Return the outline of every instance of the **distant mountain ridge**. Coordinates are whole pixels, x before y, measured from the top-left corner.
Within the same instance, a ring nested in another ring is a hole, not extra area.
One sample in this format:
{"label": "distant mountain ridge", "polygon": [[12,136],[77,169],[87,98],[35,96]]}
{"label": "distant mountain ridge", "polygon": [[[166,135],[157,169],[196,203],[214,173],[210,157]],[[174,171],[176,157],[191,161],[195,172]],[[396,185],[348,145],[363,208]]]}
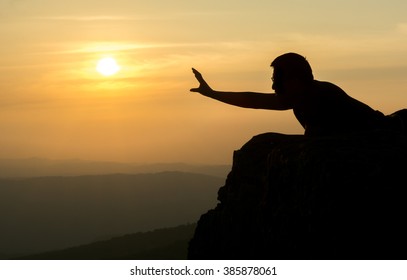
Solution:
{"label": "distant mountain ridge", "polygon": [[184,163],[153,163],[149,164],[133,163],[126,163],[106,161],[90,161],[77,159],[65,160],[54,160],[34,157],[25,159],[0,159],[0,177],[6,178],[15,177],[32,177],[55,176],[68,176],[91,175],[96,175],[120,173],[132,174],[145,173],[154,173],[166,171],[177,171],[203,174],[225,178],[230,170],[231,165],[190,164]]}
{"label": "distant mountain ridge", "polygon": [[55,251],[46,252],[38,254],[21,257],[18,259],[33,260],[126,260],[130,259],[137,260],[182,260],[187,258],[187,252],[188,244],[193,235],[196,225],[195,223],[175,227],[159,229],[146,232],[141,232],[127,235],[83,245]]}
{"label": "distant mountain ridge", "polygon": [[1,223],[0,240],[0,259],[9,256],[27,255],[76,246],[100,240],[104,240],[115,236],[196,222],[201,214],[217,204],[216,191],[224,182],[224,178],[200,174],[181,172],[162,172],[158,173],[94,175],[72,176],[66,177],[62,176],[27,178],[0,178],[0,219]]}

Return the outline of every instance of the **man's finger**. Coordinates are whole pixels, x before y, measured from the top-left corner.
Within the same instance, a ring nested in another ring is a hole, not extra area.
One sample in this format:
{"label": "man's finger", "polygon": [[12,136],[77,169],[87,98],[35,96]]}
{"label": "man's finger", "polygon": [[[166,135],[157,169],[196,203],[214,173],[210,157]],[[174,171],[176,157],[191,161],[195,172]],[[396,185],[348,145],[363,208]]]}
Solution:
{"label": "man's finger", "polygon": [[196,76],[202,76],[201,73],[196,70],[197,69],[192,68],[193,72],[195,75]]}
{"label": "man's finger", "polygon": [[192,69],[192,70],[196,78],[200,83],[204,83],[205,82],[200,72],[193,68]]}

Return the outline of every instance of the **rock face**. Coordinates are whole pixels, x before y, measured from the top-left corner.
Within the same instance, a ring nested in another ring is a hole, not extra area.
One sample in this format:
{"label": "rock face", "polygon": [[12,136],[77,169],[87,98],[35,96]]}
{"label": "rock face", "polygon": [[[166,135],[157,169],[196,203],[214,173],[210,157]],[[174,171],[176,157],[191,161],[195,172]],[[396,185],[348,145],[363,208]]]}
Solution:
{"label": "rock face", "polygon": [[269,133],[256,136],[239,150],[234,153],[233,166],[224,186],[219,189],[218,195],[219,205],[201,216],[193,238],[189,245],[189,259],[407,259],[407,230],[405,225],[407,217],[407,139],[405,135],[389,132],[373,132],[363,134],[326,138],[308,138],[304,136]]}

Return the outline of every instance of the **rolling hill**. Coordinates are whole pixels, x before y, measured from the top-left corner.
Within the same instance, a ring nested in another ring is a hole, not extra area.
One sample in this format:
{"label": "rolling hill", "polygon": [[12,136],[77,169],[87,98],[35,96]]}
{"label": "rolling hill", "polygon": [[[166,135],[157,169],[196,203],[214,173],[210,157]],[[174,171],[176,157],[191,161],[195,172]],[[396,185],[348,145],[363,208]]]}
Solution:
{"label": "rolling hill", "polygon": [[216,194],[218,189],[224,182],[224,178],[206,175],[180,172],[162,172],[131,175],[127,174],[76,176],[66,177],[62,176],[29,178],[0,179],[0,219],[2,228],[0,232],[0,258],[7,258],[67,248],[126,234],[176,226],[182,224],[193,223],[197,221],[200,215],[216,205],[217,201]]}
{"label": "rolling hill", "polygon": [[33,260],[127,260],[131,259],[136,260],[181,260],[187,258],[187,250],[189,241],[192,237],[197,224],[188,224],[181,226],[131,234],[93,243],[60,250],[21,257],[18,259]]}

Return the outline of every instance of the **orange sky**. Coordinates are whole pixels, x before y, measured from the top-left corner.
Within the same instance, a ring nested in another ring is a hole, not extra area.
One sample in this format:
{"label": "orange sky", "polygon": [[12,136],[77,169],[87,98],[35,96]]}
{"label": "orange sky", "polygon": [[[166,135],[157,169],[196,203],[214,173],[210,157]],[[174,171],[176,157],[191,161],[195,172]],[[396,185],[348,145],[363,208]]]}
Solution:
{"label": "orange sky", "polygon": [[[221,90],[245,90],[271,92],[270,63],[275,57],[285,52],[293,51],[305,55],[313,67],[316,79],[335,82],[352,96],[387,114],[407,106],[407,3],[403,1],[265,1],[188,1],[184,0],[164,1],[108,0],[104,1],[0,0],[0,32],[2,39],[0,50],[0,158],[46,157],[55,159],[76,158],[93,160],[156,162],[231,163],[232,153],[253,136],[262,132],[303,133],[291,112],[260,111],[232,107],[189,92],[190,88],[197,86],[190,69],[194,67],[200,70],[213,88]],[[95,71],[99,59],[107,56],[114,57],[122,69],[115,75],[106,78]]]}

